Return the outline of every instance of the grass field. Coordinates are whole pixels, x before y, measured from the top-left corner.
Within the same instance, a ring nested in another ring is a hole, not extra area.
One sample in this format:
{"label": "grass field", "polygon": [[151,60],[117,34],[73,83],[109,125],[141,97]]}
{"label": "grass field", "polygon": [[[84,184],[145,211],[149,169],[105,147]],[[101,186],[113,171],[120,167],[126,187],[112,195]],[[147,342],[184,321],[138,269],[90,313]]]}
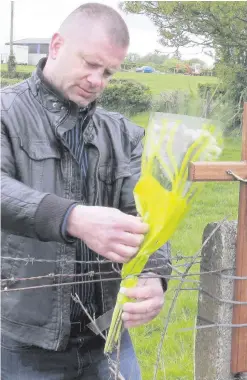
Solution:
{"label": "grass field", "polygon": [[[238,191],[239,184],[230,182],[228,183],[209,183],[205,184],[204,190],[196,201],[192,209],[171,240],[173,256],[179,255],[188,256],[195,254],[201,245],[203,230],[208,223],[222,220],[226,215],[230,220],[237,219]],[[197,309],[197,291],[185,291],[180,293],[175,309],[173,313],[164,344],[162,358],[165,371],[160,370],[157,379],[178,380],[194,380],[194,331],[182,332],[178,329],[186,328],[194,326]],[[132,330],[132,335],[135,343],[135,347],[140,361],[143,375],[143,380],[151,380],[153,376],[157,353],[157,349],[163,328],[166,314],[175,289],[178,284],[173,279],[169,285],[169,290],[166,297],[167,301],[163,314],[154,321],[144,327]],[[224,150],[221,160],[240,160],[240,140],[236,138],[227,138],[224,144]],[[140,125],[146,127],[148,120],[148,114],[134,116],[133,120]],[[196,265],[192,270],[198,272],[200,265]],[[180,264],[184,262],[179,261],[172,264]],[[181,272],[185,269],[180,267]],[[195,285],[189,285],[191,288]]]}
{"label": "grass field", "polygon": [[[157,95],[164,91],[178,89],[185,90],[190,88],[194,91],[196,91],[198,83],[217,83],[217,78],[213,77],[203,77],[189,76],[178,74],[149,74],[130,72],[120,72],[114,75],[115,78],[130,79],[139,81],[144,84],[148,85],[154,95]],[[17,65],[17,71],[31,72],[36,68],[33,66],[29,66],[21,65],[23,66]],[[7,71],[7,65],[2,63],[1,68],[2,71]]]}
{"label": "grass field", "polygon": [[154,95],[157,95],[164,91],[169,90],[179,89],[184,90],[188,90],[190,87],[193,91],[197,89],[198,83],[217,83],[217,78],[215,77],[190,76],[179,74],[152,74],[129,72],[123,72],[115,74],[116,78],[130,79],[139,81],[144,84],[148,85]]}

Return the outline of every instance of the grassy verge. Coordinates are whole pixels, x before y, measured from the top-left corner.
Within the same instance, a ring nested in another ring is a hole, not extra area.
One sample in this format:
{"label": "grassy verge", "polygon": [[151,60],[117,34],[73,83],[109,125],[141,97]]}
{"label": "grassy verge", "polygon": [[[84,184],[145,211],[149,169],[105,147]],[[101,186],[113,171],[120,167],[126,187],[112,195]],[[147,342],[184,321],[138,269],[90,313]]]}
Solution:
{"label": "grassy verge", "polygon": [[[199,249],[201,245],[203,231],[208,223],[222,220],[227,215],[231,221],[237,218],[238,200],[238,191],[239,187],[238,183],[208,183],[204,185],[204,190],[193,205],[192,209],[172,238],[172,254],[174,258],[177,255],[189,256],[195,254]],[[160,367],[157,379],[182,380],[194,380],[194,331],[183,332],[178,330],[185,328],[194,326],[197,312],[197,291],[185,291],[180,293],[176,306],[173,312],[162,350],[162,360],[164,371]],[[174,290],[178,284],[175,280],[171,280],[169,286],[169,290],[166,297],[166,304],[163,313],[151,323],[143,327],[131,331],[135,346],[142,370],[143,380],[151,380],[153,376],[157,353],[158,346],[165,322],[165,317],[167,313],[174,294]],[[232,138],[225,139],[225,148],[220,160],[240,160],[240,139]],[[148,121],[148,114],[137,115],[133,118],[136,123],[145,127]],[[195,265],[192,271],[199,271],[199,265]],[[172,263],[175,264],[182,264],[182,261]],[[193,284],[188,287],[196,287]],[[182,266],[179,270],[184,271]]]}

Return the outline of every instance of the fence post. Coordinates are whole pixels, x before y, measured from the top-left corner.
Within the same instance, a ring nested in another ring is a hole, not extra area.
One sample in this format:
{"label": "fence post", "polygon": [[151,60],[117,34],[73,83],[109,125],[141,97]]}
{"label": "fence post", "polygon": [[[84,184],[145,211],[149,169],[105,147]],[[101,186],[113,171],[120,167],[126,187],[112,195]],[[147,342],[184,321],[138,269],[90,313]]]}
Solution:
{"label": "fence post", "polygon": [[[229,301],[233,301],[233,279],[222,276],[226,275],[231,276],[235,273],[236,246],[237,223],[228,221],[223,223],[206,245],[202,251],[201,268],[201,272],[220,271],[215,273],[211,273],[201,274],[200,283],[200,289],[198,303],[198,308],[197,325],[201,327],[212,324],[224,324],[228,326],[232,324],[232,305]],[[230,360],[231,362],[231,343],[232,327],[222,327],[204,328],[197,330],[195,345],[195,380],[233,380],[234,376],[231,373]],[[203,241],[207,238],[216,226],[216,223],[211,223],[205,228],[204,232]]]}

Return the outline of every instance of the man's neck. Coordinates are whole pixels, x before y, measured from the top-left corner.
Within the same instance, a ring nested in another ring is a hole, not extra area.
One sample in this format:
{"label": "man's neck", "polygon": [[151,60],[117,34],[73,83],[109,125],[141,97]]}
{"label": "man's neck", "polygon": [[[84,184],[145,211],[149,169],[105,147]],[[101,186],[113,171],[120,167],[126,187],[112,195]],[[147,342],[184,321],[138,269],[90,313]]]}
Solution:
{"label": "man's neck", "polygon": [[[42,65],[38,66],[38,70],[39,74],[38,74],[41,78],[41,79],[45,84],[52,92],[57,94],[57,96],[61,99],[65,99],[63,100],[68,101],[70,100],[66,97],[65,97],[63,93],[60,89],[58,83],[57,85],[56,77],[53,72],[52,67],[50,66],[49,57],[46,62],[44,60],[44,64],[42,61]],[[94,102],[84,106],[79,104],[73,103],[79,112],[80,113],[94,108],[95,106],[95,100]]]}
{"label": "man's neck", "polygon": [[42,74],[44,81],[48,84],[65,98],[66,98],[63,94],[58,85],[56,82],[55,77],[52,72],[49,65],[49,61],[47,61],[43,69],[42,70]]}

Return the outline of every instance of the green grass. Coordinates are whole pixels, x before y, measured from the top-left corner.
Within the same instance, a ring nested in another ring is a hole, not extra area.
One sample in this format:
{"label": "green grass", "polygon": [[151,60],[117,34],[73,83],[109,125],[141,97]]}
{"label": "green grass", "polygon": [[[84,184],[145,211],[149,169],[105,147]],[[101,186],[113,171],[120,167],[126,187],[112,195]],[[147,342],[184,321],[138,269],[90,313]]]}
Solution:
{"label": "green grass", "polygon": [[[172,238],[172,256],[180,255],[187,256],[195,254],[201,247],[203,231],[207,224],[213,222],[222,220],[226,216],[231,220],[237,219],[238,201],[238,194],[239,184],[234,182],[222,183],[205,183],[203,191],[195,202],[190,212],[180,226]],[[185,291],[180,293],[175,306],[164,343],[162,351],[162,359],[165,370],[159,369],[157,380],[194,380],[194,331],[185,332],[179,331],[180,329],[194,326],[197,312],[197,291]],[[166,296],[166,305],[161,315],[148,325],[142,327],[137,329],[132,329],[132,335],[137,354],[141,365],[142,370],[143,380],[151,380],[153,376],[158,346],[164,325],[169,306],[174,294],[174,290],[179,283],[172,280],[169,285],[169,290]],[[220,160],[240,160],[240,139],[234,138],[227,138],[224,143],[224,150]],[[148,122],[148,113],[134,116],[133,120],[140,125],[146,127]],[[195,265],[192,270],[198,272],[200,265]],[[180,264],[184,262],[174,262],[172,264]],[[196,287],[193,284],[188,287]],[[182,266],[180,270],[185,271]]]}
{"label": "green grass", "polygon": [[[17,65],[16,67],[16,71],[19,72],[28,72],[32,73],[35,69],[35,66],[27,65]],[[7,65],[8,64],[1,64],[1,71],[6,71],[8,70]]]}
{"label": "green grass", "polygon": [[123,72],[115,74],[114,78],[130,79],[138,81],[149,86],[153,94],[157,95],[164,91],[177,89],[184,90],[188,90],[190,87],[193,91],[197,90],[198,83],[217,83],[218,79],[215,77],[190,76],[179,74],[152,74],[144,73],[127,72]]}
{"label": "green grass", "polygon": [[2,84],[4,83],[9,86],[9,85],[13,85],[21,81],[19,80],[21,79],[13,78],[1,78],[1,82]]}

